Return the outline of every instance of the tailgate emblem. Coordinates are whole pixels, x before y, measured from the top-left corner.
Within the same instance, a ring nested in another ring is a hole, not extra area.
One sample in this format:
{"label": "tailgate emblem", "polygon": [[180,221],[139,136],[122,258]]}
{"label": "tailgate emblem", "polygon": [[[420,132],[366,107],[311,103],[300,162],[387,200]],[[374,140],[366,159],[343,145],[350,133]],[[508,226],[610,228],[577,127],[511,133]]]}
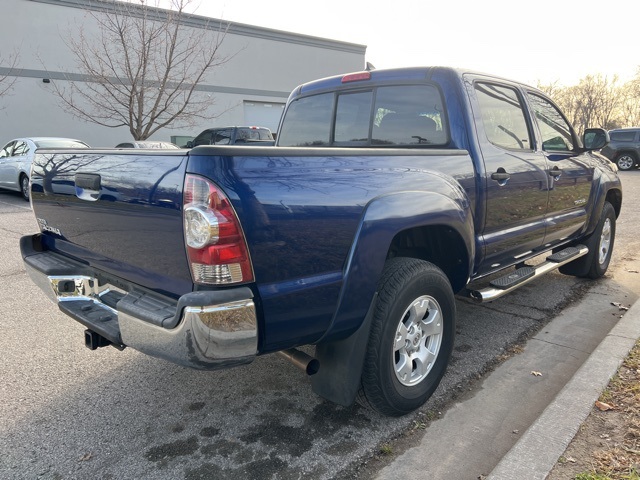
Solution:
{"label": "tailgate emblem", "polygon": [[58,228],[52,227],[48,225],[46,220],[42,218],[37,218],[37,221],[40,227],[41,231],[46,231],[57,234],[57,235],[62,236],[60,231]]}

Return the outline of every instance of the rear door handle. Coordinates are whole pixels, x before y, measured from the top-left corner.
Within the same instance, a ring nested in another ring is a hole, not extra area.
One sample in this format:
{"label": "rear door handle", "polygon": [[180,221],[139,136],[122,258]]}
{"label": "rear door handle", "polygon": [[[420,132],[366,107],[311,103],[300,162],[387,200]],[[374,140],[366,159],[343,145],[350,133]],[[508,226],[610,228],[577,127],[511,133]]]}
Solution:
{"label": "rear door handle", "polygon": [[505,181],[509,179],[510,179],[510,174],[507,173],[503,171],[504,172],[495,172],[491,175],[491,179],[498,181]]}
{"label": "rear door handle", "polygon": [[563,172],[562,171],[562,170],[557,167],[555,167],[549,171],[549,175],[555,178],[557,178],[561,176]]}

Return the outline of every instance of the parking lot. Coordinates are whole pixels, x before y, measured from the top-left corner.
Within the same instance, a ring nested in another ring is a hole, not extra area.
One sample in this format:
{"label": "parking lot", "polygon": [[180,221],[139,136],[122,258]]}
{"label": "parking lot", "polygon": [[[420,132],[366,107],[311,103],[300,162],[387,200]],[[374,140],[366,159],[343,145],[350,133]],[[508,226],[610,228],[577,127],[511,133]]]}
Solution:
{"label": "parking lot", "polygon": [[[311,392],[309,381],[299,370],[276,355],[261,357],[250,365],[220,372],[193,371],[149,357],[130,349],[103,348],[93,352],[84,347],[83,327],[60,312],[26,276],[17,244],[21,236],[38,231],[30,206],[14,193],[0,191],[0,275],[3,280],[0,292],[2,371],[0,386],[0,479],[35,478],[56,479],[79,478],[204,479],[209,478],[296,479],[301,478],[328,479],[358,476],[357,467],[377,455],[383,445],[405,436],[429,434],[428,421],[462,395],[468,395],[481,384],[482,376],[524,341],[568,305],[587,295],[592,282],[552,273],[493,303],[480,305],[459,298],[457,337],[452,362],[440,388],[420,412],[397,419],[383,418],[360,407],[343,408],[324,401]],[[610,273],[601,282],[611,282],[611,302],[634,302],[638,276],[640,171],[621,172],[624,191],[623,206]]]}

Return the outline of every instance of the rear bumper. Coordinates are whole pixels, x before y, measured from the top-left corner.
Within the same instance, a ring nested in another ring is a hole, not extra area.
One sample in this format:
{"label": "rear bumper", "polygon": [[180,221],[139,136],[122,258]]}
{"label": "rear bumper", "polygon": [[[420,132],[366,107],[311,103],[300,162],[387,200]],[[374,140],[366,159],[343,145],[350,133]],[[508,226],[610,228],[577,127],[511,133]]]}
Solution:
{"label": "rear bumper", "polygon": [[188,367],[211,370],[249,363],[257,356],[257,319],[251,289],[244,287],[214,291],[191,292],[177,299],[158,295],[117,279],[111,279],[85,265],[50,251],[42,250],[39,235],[22,237],[20,244],[24,265],[31,279],[68,315],[117,346],[128,346],[143,353]]}

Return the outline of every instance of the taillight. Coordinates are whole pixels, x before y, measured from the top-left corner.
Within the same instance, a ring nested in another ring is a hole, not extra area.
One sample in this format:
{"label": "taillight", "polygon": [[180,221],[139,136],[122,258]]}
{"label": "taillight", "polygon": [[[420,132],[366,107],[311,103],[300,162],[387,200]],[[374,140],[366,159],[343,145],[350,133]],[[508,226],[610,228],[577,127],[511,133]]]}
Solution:
{"label": "taillight", "polygon": [[217,285],[253,282],[253,272],[245,238],[234,210],[228,198],[210,181],[202,177],[187,174],[183,196],[184,202],[183,218],[187,253],[194,283]]}
{"label": "taillight", "polygon": [[359,72],[348,74],[343,76],[341,80],[342,83],[347,83],[360,81],[369,80],[371,79],[371,72],[367,71],[363,72]]}

